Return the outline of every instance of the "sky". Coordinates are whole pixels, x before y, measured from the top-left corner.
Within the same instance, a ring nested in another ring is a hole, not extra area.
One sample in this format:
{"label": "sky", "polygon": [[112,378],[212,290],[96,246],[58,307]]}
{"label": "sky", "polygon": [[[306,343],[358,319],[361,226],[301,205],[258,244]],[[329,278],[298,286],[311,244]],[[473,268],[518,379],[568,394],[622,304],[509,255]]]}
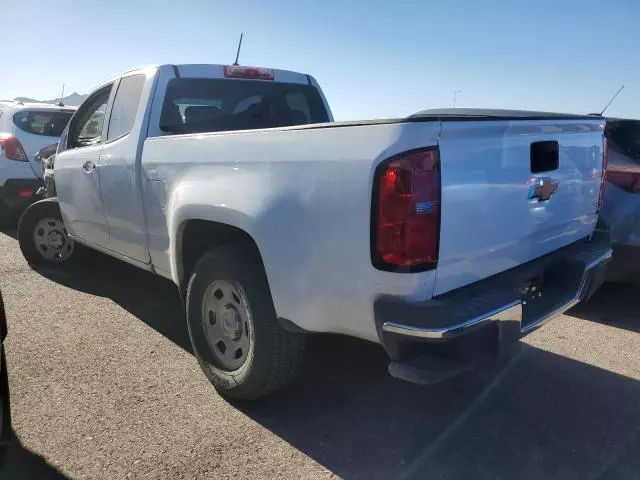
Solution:
{"label": "sky", "polygon": [[0,99],[24,96],[40,99],[58,98],[63,82],[67,93],[89,93],[96,84],[137,66],[167,63],[233,63],[240,32],[244,32],[240,64],[287,69],[312,74],[322,87],[337,120],[401,117],[426,108],[452,107],[455,90],[459,90],[456,106],[588,113],[600,111],[623,82],[625,88],[607,111],[608,115],[640,119],[640,27],[640,0],[538,0],[534,1],[504,0],[395,0],[287,0],[181,0],[0,0],[2,59],[0,67]]}

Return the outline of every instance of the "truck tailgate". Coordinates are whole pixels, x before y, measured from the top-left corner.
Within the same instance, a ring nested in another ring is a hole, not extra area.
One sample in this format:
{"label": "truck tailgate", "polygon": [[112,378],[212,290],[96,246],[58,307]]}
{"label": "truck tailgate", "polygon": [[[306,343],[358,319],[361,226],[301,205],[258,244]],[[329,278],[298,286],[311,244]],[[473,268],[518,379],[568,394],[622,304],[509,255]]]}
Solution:
{"label": "truck tailgate", "polygon": [[486,119],[443,120],[439,145],[441,162],[442,202],[439,258],[433,295],[441,294],[514,267],[572,243],[591,234],[596,222],[603,163],[602,146],[604,119],[595,118],[512,120]]}

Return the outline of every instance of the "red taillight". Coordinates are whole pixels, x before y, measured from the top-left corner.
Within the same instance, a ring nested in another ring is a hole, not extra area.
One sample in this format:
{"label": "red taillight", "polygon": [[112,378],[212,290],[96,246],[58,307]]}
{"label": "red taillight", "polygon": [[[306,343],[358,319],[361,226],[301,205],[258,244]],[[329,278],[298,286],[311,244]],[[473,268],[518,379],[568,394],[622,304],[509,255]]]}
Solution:
{"label": "red taillight", "polygon": [[409,151],[393,157],[385,161],[377,168],[374,183],[372,238],[372,261],[376,267],[385,270],[407,269],[412,272],[433,268],[437,265],[440,221],[440,183],[439,154],[437,148],[432,148]]}
{"label": "red taillight", "polygon": [[228,65],[224,67],[224,76],[227,78],[240,78],[244,79],[267,80],[274,80],[274,73],[272,69],[257,67],[250,67],[234,65]]}
{"label": "red taillight", "polygon": [[599,195],[597,212],[600,212],[603,206],[604,201],[607,178],[608,154],[608,142],[606,136],[603,135],[602,150],[602,175]]}
{"label": "red taillight", "polygon": [[620,170],[613,170],[609,169],[607,173],[607,181],[630,193],[640,193],[640,172]]}
{"label": "red taillight", "polygon": [[27,161],[28,159],[26,154],[21,144],[17,138],[13,135],[5,133],[1,133],[0,136],[0,148],[3,152],[7,159],[11,160],[20,161]]}

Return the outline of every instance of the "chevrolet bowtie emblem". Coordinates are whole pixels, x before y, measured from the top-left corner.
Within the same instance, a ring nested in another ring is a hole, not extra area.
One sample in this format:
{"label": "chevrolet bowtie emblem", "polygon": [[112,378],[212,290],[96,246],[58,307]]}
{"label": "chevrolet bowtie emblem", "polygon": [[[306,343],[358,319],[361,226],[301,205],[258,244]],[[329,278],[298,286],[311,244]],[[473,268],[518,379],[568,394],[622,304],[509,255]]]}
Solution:
{"label": "chevrolet bowtie emblem", "polygon": [[542,177],[538,178],[535,178],[530,181],[530,185],[528,195],[528,199],[538,199],[538,201],[546,201],[557,191],[559,186],[559,182],[554,181],[549,177]]}

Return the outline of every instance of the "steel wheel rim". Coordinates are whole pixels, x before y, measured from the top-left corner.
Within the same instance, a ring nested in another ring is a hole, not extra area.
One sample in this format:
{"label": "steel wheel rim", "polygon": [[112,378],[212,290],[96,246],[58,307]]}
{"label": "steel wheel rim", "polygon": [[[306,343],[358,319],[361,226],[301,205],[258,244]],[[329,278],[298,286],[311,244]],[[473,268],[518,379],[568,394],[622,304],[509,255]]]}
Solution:
{"label": "steel wheel rim", "polygon": [[65,261],[72,255],[74,248],[74,242],[69,238],[63,223],[60,219],[52,218],[43,218],[38,221],[35,226],[33,232],[33,237],[36,249],[43,258],[50,262],[57,263]]}
{"label": "steel wheel rim", "polygon": [[203,298],[201,318],[204,334],[212,354],[215,366],[225,371],[232,372],[242,368],[253,346],[253,328],[252,321],[245,296],[239,286],[226,281],[216,280],[208,287]]}

